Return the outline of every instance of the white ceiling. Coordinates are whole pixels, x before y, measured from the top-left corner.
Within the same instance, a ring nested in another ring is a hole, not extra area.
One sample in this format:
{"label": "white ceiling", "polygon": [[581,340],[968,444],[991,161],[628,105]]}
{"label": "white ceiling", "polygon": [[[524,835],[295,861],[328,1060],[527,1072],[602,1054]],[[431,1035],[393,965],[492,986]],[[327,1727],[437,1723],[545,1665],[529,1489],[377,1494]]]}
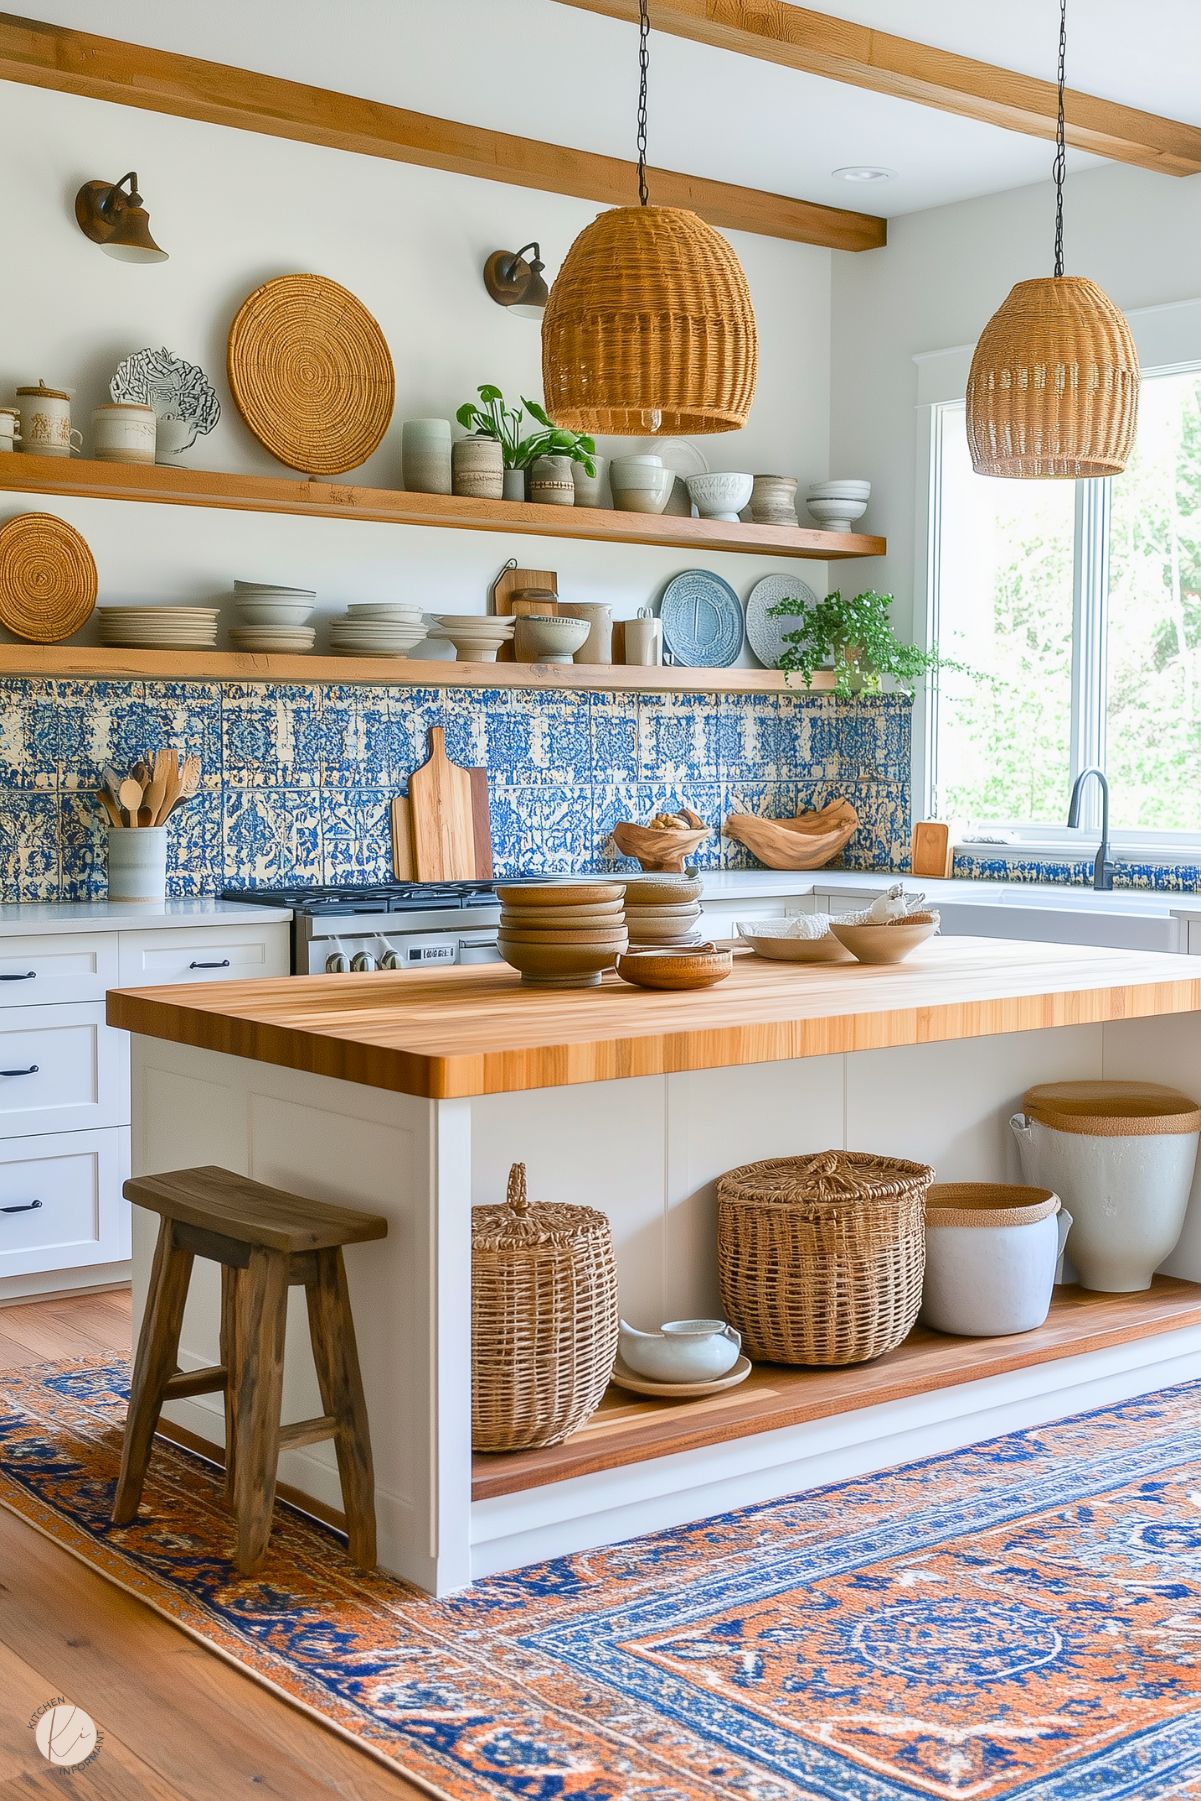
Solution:
{"label": "white ceiling", "polygon": [[[544,0],[285,0],[208,0],[188,6],[153,0],[43,0],[38,16],[85,30],[253,68],[444,116],[609,154],[632,156],[636,81],[636,29]],[[1041,181],[1049,176],[1052,148],[1045,142],[656,33],[652,36],[649,160],[671,168],[889,216]],[[1201,124],[1201,0],[1069,0],[1069,85]],[[1005,6],[951,0],[815,0],[818,10],[1049,78],[1054,70],[1059,17],[1054,0],[1006,0]],[[830,171],[847,164],[882,164],[898,170],[897,180],[869,189],[834,180]],[[1097,167],[1097,158],[1071,153],[1071,172]]]}

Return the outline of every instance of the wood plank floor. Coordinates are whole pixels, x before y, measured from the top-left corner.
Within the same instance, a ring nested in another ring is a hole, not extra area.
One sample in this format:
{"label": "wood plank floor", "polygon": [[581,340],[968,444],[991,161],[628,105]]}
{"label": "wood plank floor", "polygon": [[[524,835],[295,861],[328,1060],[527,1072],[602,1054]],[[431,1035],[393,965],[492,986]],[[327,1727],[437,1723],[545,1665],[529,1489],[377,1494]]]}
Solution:
{"label": "wood plank floor", "polygon": [[1158,1276],[1145,1294],[1103,1295],[1072,1287],[1057,1288],[1047,1322],[1033,1332],[995,1339],[954,1339],[918,1326],[901,1347],[872,1363],[834,1370],[794,1369],[760,1364],[738,1388],[690,1402],[643,1399],[613,1386],[593,1419],[563,1443],[536,1450],[474,1456],[472,1499],[486,1499],[601,1470],[843,1413],[1201,1323],[1201,1285]]}
{"label": "wood plank floor", "polygon": [[[415,1801],[423,1792],[283,1702],[4,1510],[0,1513],[0,1801],[69,1795],[76,1801],[205,1801],[244,1794],[289,1801]],[[129,1351],[130,1307],[128,1292],[0,1307],[0,1384],[4,1371],[66,1356]],[[104,1736],[97,1760],[79,1772],[54,1771],[40,1756],[28,1724],[36,1708],[61,1693],[91,1714]]]}

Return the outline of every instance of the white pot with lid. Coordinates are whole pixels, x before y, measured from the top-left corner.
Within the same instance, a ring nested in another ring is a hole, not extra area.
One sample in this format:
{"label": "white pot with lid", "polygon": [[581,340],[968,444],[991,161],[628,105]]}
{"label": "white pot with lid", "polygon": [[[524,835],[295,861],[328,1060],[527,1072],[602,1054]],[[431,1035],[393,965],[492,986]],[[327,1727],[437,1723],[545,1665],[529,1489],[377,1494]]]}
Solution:
{"label": "white pot with lid", "polygon": [[1170,1255],[1183,1231],[1201,1136],[1201,1106],[1172,1088],[1140,1082],[1081,1081],[1038,1085],[1025,1093],[1022,1112],[1010,1118],[1026,1181],[1054,1189],[1072,1215],[1071,1253],[1082,1287],[1098,1292],[1121,1293],[1147,1290],[1157,1268]]}
{"label": "white pot with lid", "polygon": [[957,1336],[982,1337],[1009,1335],[1033,1330],[1046,1320],[1062,1250],[1073,1219],[1054,1192],[1046,1188],[993,1183],[933,1184],[926,1194],[926,1252],[921,1321],[936,1330]]}

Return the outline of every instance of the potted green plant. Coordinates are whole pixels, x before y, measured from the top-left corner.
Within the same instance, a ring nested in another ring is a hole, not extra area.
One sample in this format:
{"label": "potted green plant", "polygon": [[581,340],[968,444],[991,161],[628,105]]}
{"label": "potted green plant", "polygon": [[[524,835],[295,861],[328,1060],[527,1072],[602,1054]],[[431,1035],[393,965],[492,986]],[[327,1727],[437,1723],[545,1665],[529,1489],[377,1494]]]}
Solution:
{"label": "potted green plant", "polygon": [[777,666],[787,673],[799,673],[810,688],[815,671],[833,666],[835,695],[846,699],[857,693],[879,694],[884,677],[891,678],[900,689],[912,694],[927,673],[940,668],[961,668],[936,652],[899,641],[888,615],[894,596],[868,590],[847,601],[836,590],[812,608],[795,599],[784,599],[769,610],[773,617],[798,617],[798,628],[784,634],[787,646]]}
{"label": "potted green plant", "polygon": [[[501,389],[486,383],[478,388],[479,404],[467,401],[456,412],[456,421],[473,434],[498,440],[501,444],[505,473],[505,499],[524,499],[526,472],[538,458],[551,455],[563,456],[581,465],[590,477],[596,476],[595,441],[589,436],[570,432],[555,426],[542,407],[523,396],[519,408],[507,407]],[[523,435],[523,425],[527,415],[539,428]]]}

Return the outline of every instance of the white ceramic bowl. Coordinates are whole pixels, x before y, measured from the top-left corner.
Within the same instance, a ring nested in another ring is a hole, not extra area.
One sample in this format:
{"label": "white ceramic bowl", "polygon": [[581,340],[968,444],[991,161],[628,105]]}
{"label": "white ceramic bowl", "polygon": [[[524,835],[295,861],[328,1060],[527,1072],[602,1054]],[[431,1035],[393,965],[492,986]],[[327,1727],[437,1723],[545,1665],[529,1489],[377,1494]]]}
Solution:
{"label": "white ceramic bowl", "polygon": [[811,484],[807,487],[806,492],[809,497],[848,498],[870,498],[871,482],[866,480],[846,478]]}
{"label": "white ceramic bowl", "polygon": [[287,599],[297,600],[301,599],[316,600],[316,591],[293,586],[258,583],[235,580],[233,584],[234,594],[240,598],[263,598],[276,597],[282,600]]}
{"label": "white ceramic bowl", "polygon": [[289,602],[240,600],[236,610],[239,625],[252,626],[298,627],[305,625],[312,615],[313,605],[307,602]]}
{"label": "white ceramic bowl", "polygon": [[610,485],[615,509],[653,515],[663,512],[671,495],[676,478],[671,470],[633,459],[629,469],[619,474],[616,463],[610,467]]}
{"label": "white ceramic bowl", "polygon": [[867,499],[810,497],[806,502],[809,513],[818,524],[825,526],[849,525],[860,519],[867,512]]}
{"label": "white ceramic bowl", "polygon": [[346,610],[347,619],[362,621],[418,622],[423,618],[422,606],[405,603],[351,603]]}
{"label": "white ceramic bowl", "polygon": [[753,486],[753,477],[750,473],[720,472],[687,477],[688,492],[701,517],[729,522],[737,522],[739,513],[749,502]]}

